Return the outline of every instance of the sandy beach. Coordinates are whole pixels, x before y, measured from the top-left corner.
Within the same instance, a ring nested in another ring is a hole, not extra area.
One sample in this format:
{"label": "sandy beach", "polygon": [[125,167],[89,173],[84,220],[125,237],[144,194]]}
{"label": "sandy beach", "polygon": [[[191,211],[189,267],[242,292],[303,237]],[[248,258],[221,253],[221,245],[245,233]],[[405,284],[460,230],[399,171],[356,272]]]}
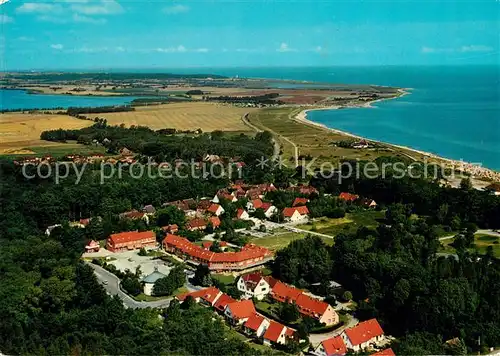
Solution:
{"label": "sandy beach", "polygon": [[[362,105],[342,106],[334,106],[306,109],[297,114],[294,119],[299,122],[309,125],[312,125],[342,135],[356,139],[388,146],[401,149],[419,154],[430,160],[433,160],[444,163],[448,167],[460,172],[468,174],[473,178],[485,179],[489,179],[493,181],[500,181],[500,172],[499,172],[467,162],[451,159],[434,154],[409,147],[385,142],[377,140],[371,139],[333,128],[328,127],[325,125],[312,121],[307,118],[307,113],[310,111],[323,110],[336,110],[342,108],[373,108],[373,104],[385,100],[390,100],[411,94],[410,89],[399,89],[400,95],[393,98],[388,98],[373,100]],[[407,156],[416,161],[419,160],[409,155]]]}

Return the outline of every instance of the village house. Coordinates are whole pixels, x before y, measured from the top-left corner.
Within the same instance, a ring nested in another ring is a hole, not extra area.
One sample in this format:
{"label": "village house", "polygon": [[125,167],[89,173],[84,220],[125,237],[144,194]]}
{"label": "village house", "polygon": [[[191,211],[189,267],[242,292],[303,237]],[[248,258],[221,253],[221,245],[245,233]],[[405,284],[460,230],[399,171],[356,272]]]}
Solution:
{"label": "village house", "polygon": [[252,199],[254,200],[249,200],[246,207],[249,212],[254,212],[256,209],[261,208],[263,203],[261,199]]}
{"label": "village house", "polygon": [[305,198],[296,197],[291,207],[302,206],[306,205],[309,201],[309,199]]}
{"label": "village house", "polygon": [[98,242],[94,240],[91,240],[85,247],[85,252],[88,253],[97,252],[100,250],[100,246]]}
{"label": "village house", "polygon": [[242,300],[240,301],[236,301],[228,304],[224,311],[224,316],[234,325],[238,325],[242,324],[248,320],[251,315],[256,313],[255,307],[252,300]]}
{"label": "village house", "polygon": [[176,234],[179,230],[179,228],[177,224],[169,224],[171,225],[164,226],[161,228],[163,232],[168,233]]}
{"label": "village house", "polygon": [[215,229],[219,228],[221,224],[221,220],[217,216],[213,216],[208,219],[209,223],[211,223],[213,228],[214,229]]}
{"label": "village house", "polygon": [[189,296],[193,298],[195,302],[203,304],[210,306],[214,306],[215,304],[223,294],[220,290],[215,287],[210,287],[208,288],[189,293],[182,294],[175,297],[182,302]]}
{"label": "village house", "polygon": [[308,218],[309,214],[309,210],[308,210],[307,206],[299,206],[295,207],[287,208],[283,209],[283,217],[285,221],[291,222],[295,222],[303,220]]}
{"label": "village house", "polygon": [[309,196],[310,195],[319,193],[317,189],[311,186],[307,185],[297,185],[299,186],[294,186],[287,188],[287,190]]}
{"label": "village house", "polygon": [[261,300],[268,294],[269,294],[271,289],[270,285],[266,279],[260,273],[256,272],[240,276],[237,282],[237,287],[239,291],[243,293],[242,298],[250,299],[255,298]]}
{"label": "village house", "polygon": [[157,245],[155,232],[151,231],[146,231],[142,232],[134,231],[124,232],[110,235],[110,236],[107,240],[106,249],[112,252],[118,252],[137,249],[144,248],[155,248]]}
{"label": "village house", "polygon": [[359,199],[359,195],[353,194],[346,192],[341,192],[338,198],[341,200],[348,202],[353,202]]}
{"label": "village house", "polygon": [[244,327],[244,331],[246,334],[255,336],[259,338],[263,335],[269,326],[270,324],[269,320],[268,320],[264,317],[256,313],[255,313],[251,315],[250,316],[243,326]]}
{"label": "village house", "polygon": [[264,215],[269,219],[274,215],[278,213],[278,211],[277,207],[276,207],[270,203],[265,202],[267,203],[262,203],[261,208],[264,212]]}
{"label": "village house", "polygon": [[395,354],[391,347],[377,352],[369,356],[395,356]]}
{"label": "village house", "polygon": [[263,336],[263,343],[269,346],[273,344],[271,343],[282,344],[282,345],[286,344],[286,336],[287,328],[283,325],[273,320],[269,320],[270,324],[266,330]]}
{"label": "village house", "polygon": [[219,190],[212,200],[212,202],[216,203],[220,203],[225,200],[226,201],[235,203],[238,199],[235,195],[234,193],[230,193],[226,190]]}
{"label": "village house", "polygon": [[156,210],[154,206],[152,205],[145,205],[142,210],[146,215],[151,216],[155,214],[156,212]]}
{"label": "village house", "polygon": [[212,204],[212,201],[208,199],[203,199],[201,200],[200,200],[197,206],[197,210],[203,212],[204,212],[208,209],[209,209]]}
{"label": "village house", "polygon": [[251,217],[249,215],[244,209],[240,208],[237,210],[236,218],[242,220],[247,220]]}
{"label": "village house", "polygon": [[207,226],[207,224],[205,220],[201,218],[195,218],[187,222],[186,227],[187,230],[192,231],[205,230]]}
{"label": "village house", "polygon": [[235,302],[236,300],[224,293],[222,293],[218,299],[217,299],[213,305],[215,309],[221,313],[225,313],[224,312],[228,304]]}
{"label": "village house", "polygon": [[377,202],[376,204],[375,200],[367,198],[362,198],[358,200],[358,204],[366,208],[374,208],[377,206]]}
{"label": "village house", "polygon": [[224,210],[221,205],[213,203],[207,210],[207,212],[212,214],[216,216],[219,216],[224,213]]}
{"label": "village house", "polygon": [[141,282],[143,285],[143,293],[146,295],[151,296],[153,293],[153,289],[154,285],[159,279],[167,277],[166,276],[166,275],[158,271],[157,267],[155,267],[155,271],[150,274],[142,279]]}
{"label": "village house", "polygon": [[318,356],[343,356],[347,353],[347,349],[342,337],[339,335],[334,337],[324,340],[317,346],[313,353]]}
{"label": "village house", "polygon": [[347,348],[355,351],[356,352],[366,349],[370,348],[374,345],[376,345],[382,341],[384,337],[384,332],[377,320],[378,319],[369,319],[371,320],[364,321],[351,328],[346,329],[341,335]]}
{"label": "village house", "polygon": [[138,220],[142,220],[147,224],[149,224],[149,218],[147,214],[143,212],[140,212],[136,210],[131,210],[133,211],[130,211],[119,214],[119,218],[121,219]]}

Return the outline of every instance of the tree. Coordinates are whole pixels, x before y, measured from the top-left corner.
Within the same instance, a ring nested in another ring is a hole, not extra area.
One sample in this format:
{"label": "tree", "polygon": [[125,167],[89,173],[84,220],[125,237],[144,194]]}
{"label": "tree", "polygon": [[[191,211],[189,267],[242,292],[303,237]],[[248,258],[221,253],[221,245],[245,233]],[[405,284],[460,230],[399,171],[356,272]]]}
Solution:
{"label": "tree", "polygon": [[139,295],[142,291],[142,287],[137,277],[133,276],[126,276],[121,282],[121,284],[123,288],[127,293],[132,295],[135,296]]}
{"label": "tree", "polygon": [[351,301],[353,297],[351,292],[349,291],[345,291],[342,295],[342,299],[345,301]]}
{"label": "tree", "polygon": [[465,178],[463,178],[460,183],[460,189],[462,190],[469,191],[473,188],[472,183],[469,177]]}
{"label": "tree", "polygon": [[174,267],[166,277],[158,279],[155,283],[153,287],[153,295],[158,296],[165,296],[172,295],[175,290],[179,288],[184,284],[185,280],[184,267],[181,265]]}
{"label": "tree", "polygon": [[192,280],[192,283],[196,285],[204,286],[208,286],[212,285],[212,280],[208,266],[207,266],[203,264],[199,264],[196,269],[195,274]]}
{"label": "tree", "polygon": [[297,305],[294,303],[290,303],[284,302],[286,303],[281,303],[279,309],[279,315],[282,320],[287,323],[291,323],[296,321],[299,318],[300,314]]}
{"label": "tree", "polygon": [[217,241],[214,241],[210,247],[210,251],[218,253],[222,252],[220,245],[221,244]]}
{"label": "tree", "polygon": [[164,226],[172,224],[176,224],[181,227],[184,226],[186,218],[184,212],[176,207],[171,205],[157,211],[157,226]]}

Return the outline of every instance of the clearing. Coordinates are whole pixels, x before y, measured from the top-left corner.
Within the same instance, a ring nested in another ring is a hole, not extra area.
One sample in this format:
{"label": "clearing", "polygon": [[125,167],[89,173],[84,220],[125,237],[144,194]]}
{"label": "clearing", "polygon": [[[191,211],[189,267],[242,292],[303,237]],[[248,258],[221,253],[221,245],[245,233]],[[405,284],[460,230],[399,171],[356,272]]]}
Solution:
{"label": "clearing", "polygon": [[[289,245],[292,241],[296,240],[303,239],[307,236],[307,233],[301,233],[289,232],[285,230],[277,229],[271,234],[267,236],[259,238],[255,238],[250,241],[259,246],[266,247],[272,251],[276,251],[281,249]],[[324,237],[319,237],[328,245],[333,245],[334,241],[335,240]]]}
{"label": "clearing", "polygon": [[40,136],[41,132],[60,128],[65,129],[80,129],[92,125],[93,121],[81,120],[66,115],[48,114],[32,114],[10,113],[0,114],[0,154],[30,154],[37,153],[34,147],[50,149],[63,146],[72,150],[85,146],[74,144],[70,147],[63,143],[52,142],[40,140]]}
{"label": "clearing", "polygon": [[234,107],[229,105],[201,102],[185,102],[160,105],[135,107],[135,111],[128,112],[108,113],[96,114],[100,117],[107,118],[108,124],[115,125],[119,125],[123,123],[127,128],[133,125],[140,126],[146,126],[155,129],[174,128],[180,130],[195,130],[199,128],[205,132],[210,132],[215,130],[230,131],[251,131],[248,127],[244,125],[241,119],[242,115],[256,109]]}
{"label": "clearing", "polygon": [[[493,254],[496,258],[500,258],[500,238],[495,236],[478,233],[475,236],[474,242],[474,246],[468,249],[471,253],[475,251],[481,254],[485,254],[488,246],[493,246]],[[450,238],[442,241],[442,246],[441,250],[451,253],[455,253],[454,247],[452,246],[454,239]]]}

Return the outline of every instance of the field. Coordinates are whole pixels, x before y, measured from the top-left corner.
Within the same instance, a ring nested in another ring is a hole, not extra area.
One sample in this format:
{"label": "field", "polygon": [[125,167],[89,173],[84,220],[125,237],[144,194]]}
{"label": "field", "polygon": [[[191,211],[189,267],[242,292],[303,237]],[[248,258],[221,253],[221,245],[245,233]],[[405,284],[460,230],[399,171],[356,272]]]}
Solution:
{"label": "field", "polygon": [[[292,241],[302,239],[306,237],[308,233],[303,233],[287,232],[279,230],[275,230],[275,233],[271,235],[265,237],[252,239],[251,242],[257,245],[265,247],[272,251],[276,251],[281,249],[289,245]],[[333,241],[335,240],[324,237],[320,237],[326,244],[331,245],[335,242]]]}
{"label": "field", "polygon": [[313,231],[324,234],[334,236],[340,233],[353,233],[360,227],[365,227],[374,228],[380,223],[378,222],[385,218],[385,211],[366,210],[352,213],[347,213],[344,218],[336,219],[322,218],[314,222],[298,226],[296,227],[306,230]]}
{"label": "field", "polygon": [[[500,239],[499,237],[483,234],[476,234],[475,237],[474,246],[469,249],[470,253],[476,251],[481,254],[485,254],[488,246],[493,246],[493,253],[495,257],[500,258]],[[450,238],[443,241],[442,242],[443,247],[442,248],[443,251],[451,253],[455,253],[455,250],[452,245],[454,239]]]}
{"label": "field", "polygon": [[244,125],[241,119],[242,115],[256,109],[250,109],[234,107],[226,105],[202,102],[188,102],[184,103],[175,103],[163,105],[136,107],[135,111],[130,112],[108,113],[98,115],[107,119],[108,124],[115,125],[125,124],[128,127],[134,125],[147,126],[153,129],[172,128],[183,130],[194,130],[200,128],[205,132],[210,132],[215,130],[232,131],[249,131],[248,127]]}
{"label": "field", "polygon": [[[40,140],[40,135],[42,131],[61,128],[66,129],[79,129],[91,125],[92,121],[80,120],[64,115],[58,115],[6,113],[0,115],[0,154],[32,154],[37,153],[37,150],[41,152],[45,150],[49,151],[57,148],[74,150],[84,147],[75,143],[70,146],[66,144]],[[93,148],[92,152],[97,151]]]}

